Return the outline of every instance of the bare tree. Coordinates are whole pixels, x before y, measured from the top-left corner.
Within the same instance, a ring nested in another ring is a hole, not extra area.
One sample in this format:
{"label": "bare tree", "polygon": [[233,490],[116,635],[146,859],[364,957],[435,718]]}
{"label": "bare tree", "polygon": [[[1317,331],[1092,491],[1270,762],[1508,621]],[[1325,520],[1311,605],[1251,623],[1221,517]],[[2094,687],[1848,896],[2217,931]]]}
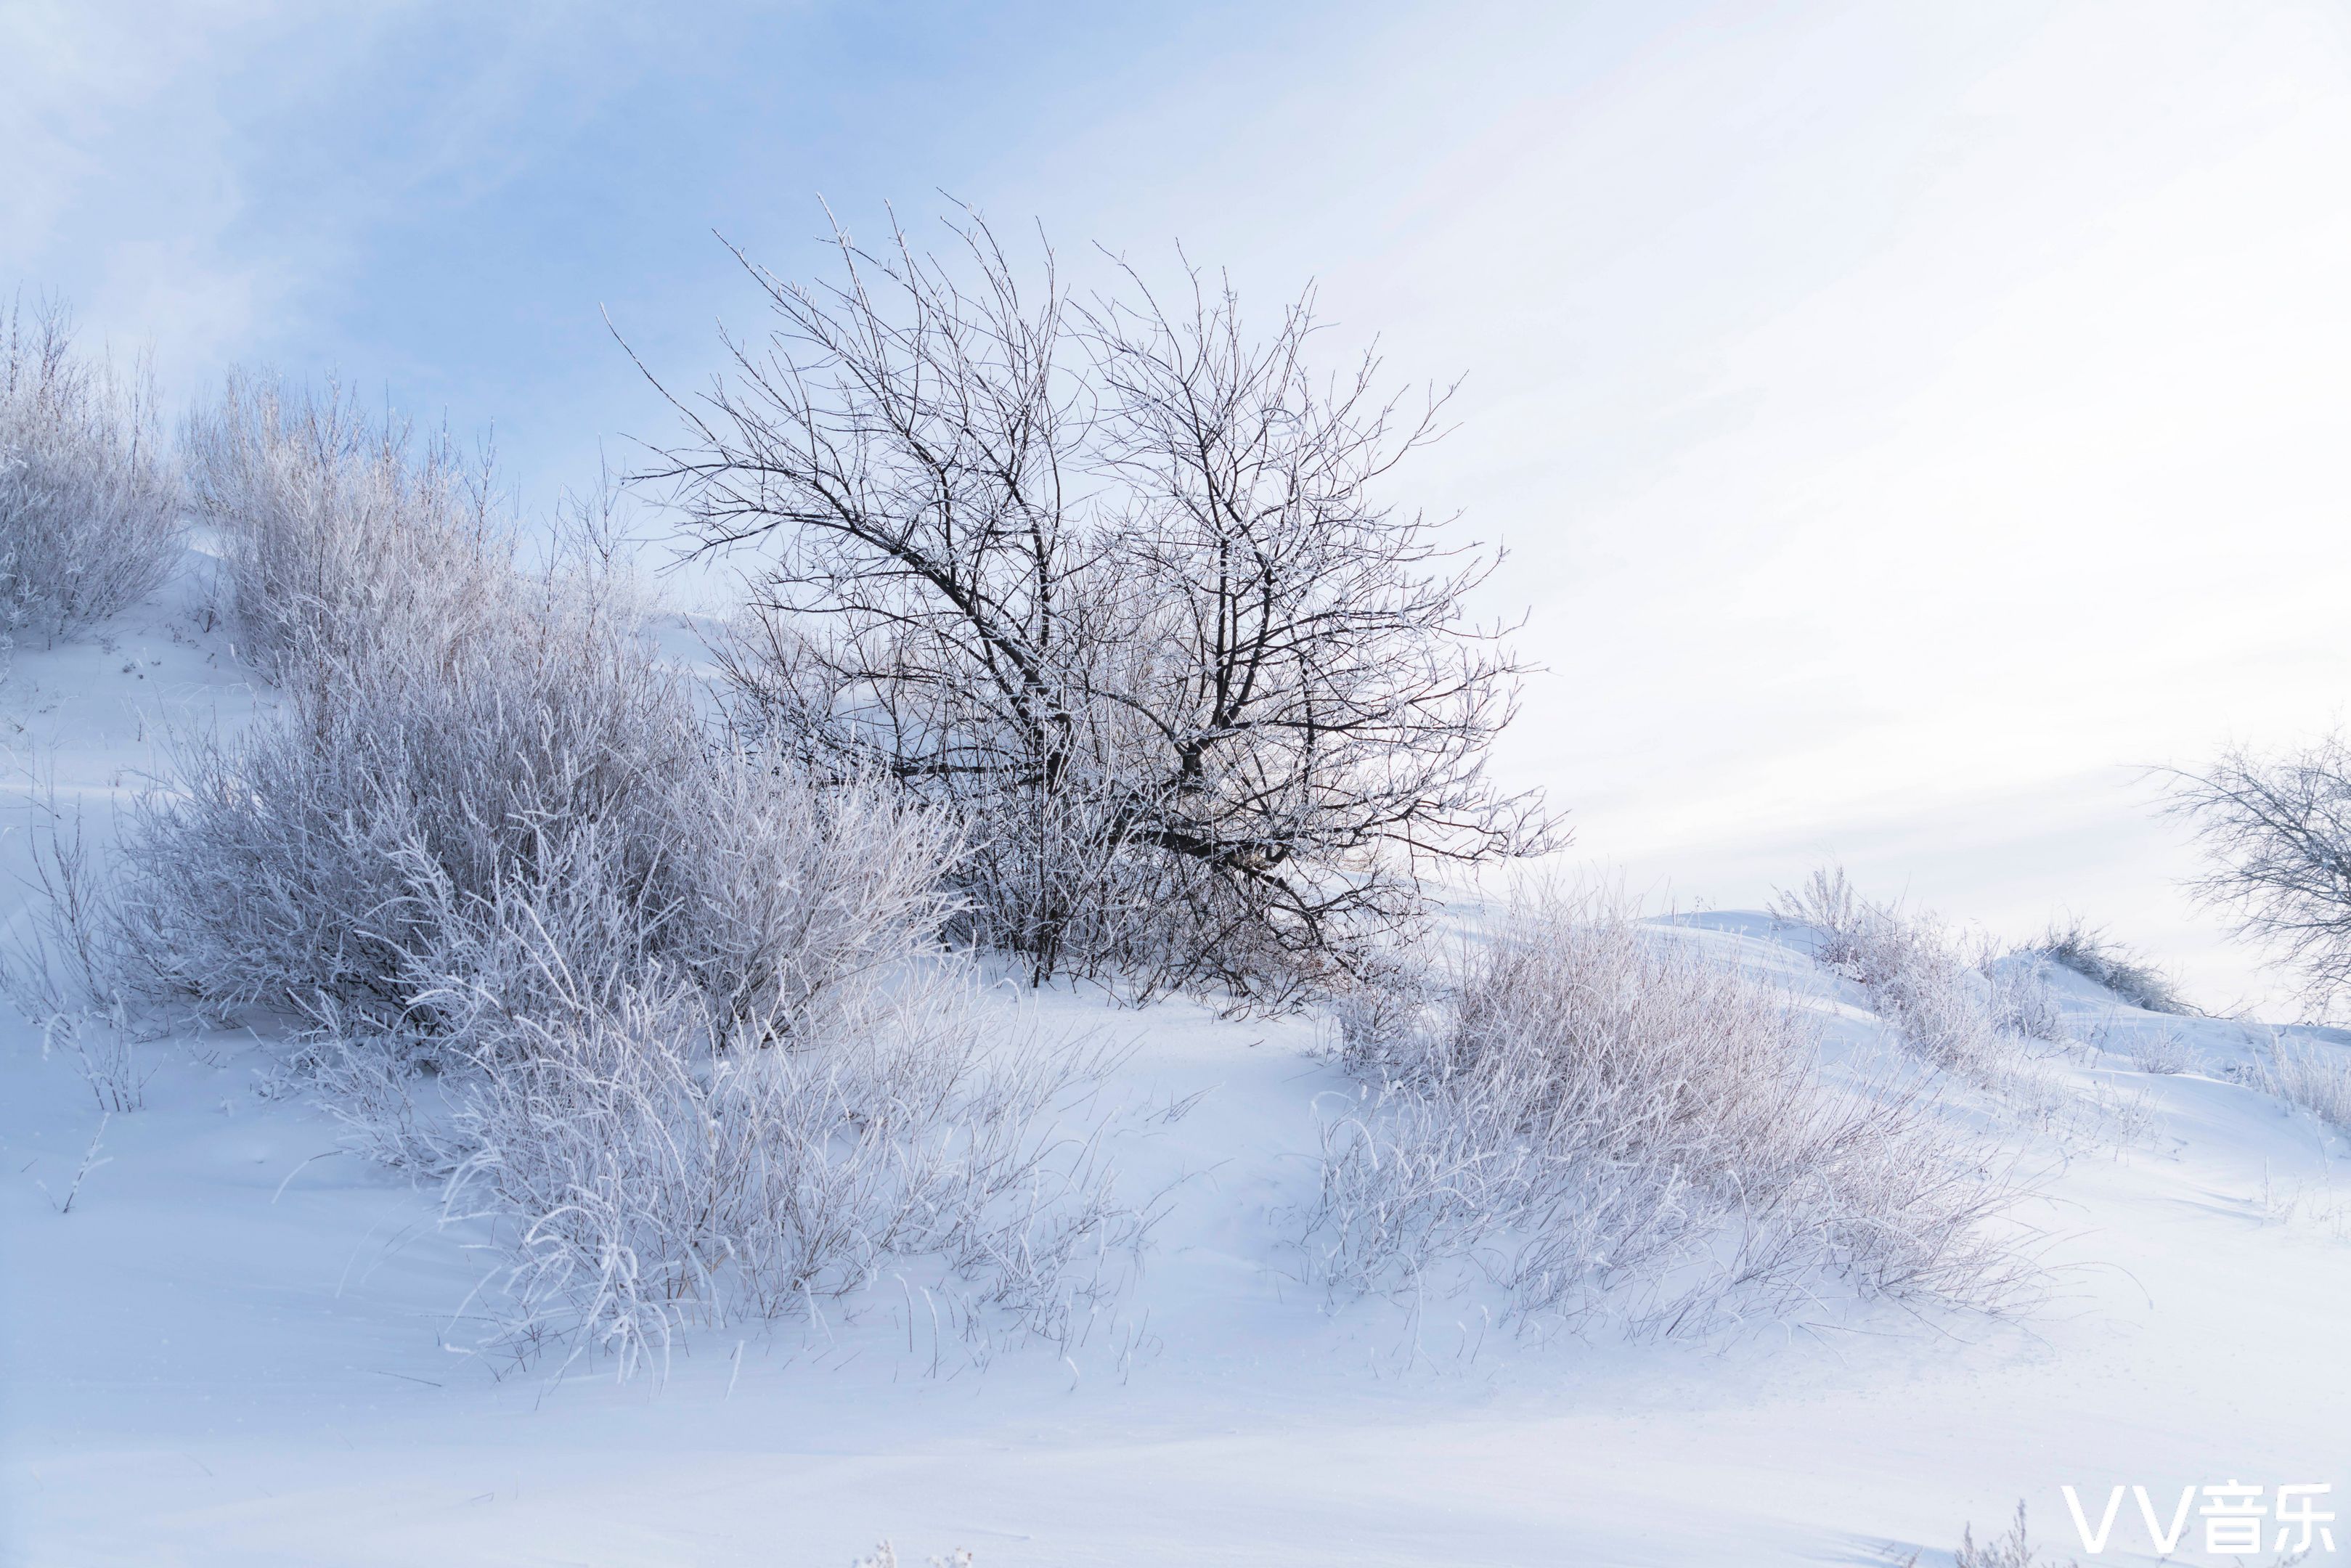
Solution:
{"label": "bare tree", "polygon": [[1423,912],[1427,863],[1520,852],[1549,842],[1538,800],[1500,794],[1483,771],[1488,745],[1510,716],[1519,665],[1461,610],[1493,558],[1441,549],[1425,519],[1374,498],[1395,464],[1435,435],[1440,398],[1410,413],[1378,390],[1376,359],[1325,382],[1307,363],[1316,327],[1309,296],[1261,341],[1248,336],[1233,293],[1192,272],[1183,308],[1170,311],[1129,271],[1117,295],[1073,301],[1047,256],[1029,287],[984,222],[967,214],[947,258],[918,253],[901,231],[879,255],[835,231],[842,273],[828,285],[789,284],[744,260],[780,319],[763,342],[726,341],[736,370],[684,409],[693,435],[650,476],[673,484],[704,551],[760,546],[749,611],[726,654],[737,690],[779,748],[842,777],[880,770],[956,814],[972,847],[964,875],[977,936],[1029,956],[1032,974],[1114,971],[1141,989],[1206,982],[1270,999]]}
{"label": "bare tree", "polygon": [[2228,752],[2202,774],[2176,774],[2173,809],[2191,818],[2213,866],[2194,886],[2208,903],[2235,910],[2241,934],[2274,946],[2301,975],[2308,1002],[2325,1011],[2351,982],[2351,751],[2340,736],[2332,736],[2304,751],[2269,760],[2238,749]]}
{"label": "bare tree", "polygon": [[960,235],[976,287],[905,246],[880,259],[840,238],[844,280],[817,288],[782,281],[745,260],[781,321],[764,344],[727,343],[737,373],[688,412],[696,444],[667,455],[664,476],[680,484],[705,549],[767,543],[746,619],[725,661],[757,719],[800,759],[838,774],[877,769],[953,810],[975,830],[967,871],[987,937],[1032,955],[1050,972],[1110,855],[1079,788],[1085,663],[1106,640],[1081,581],[1100,561],[1101,547],[1071,503],[1088,417],[1061,358],[1070,344],[1068,302],[1050,267],[1033,298],[1023,295],[991,235],[976,225]]}
{"label": "bare tree", "polygon": [[1376,492],[1399,463],[1437,436],[1441,396],[1413,408],[1378,386],[1379,361],[1367,352],[1344,374],[1321,380],[1308,363],[1318,328],[1311,292],[1287,308],[1268,338],[1251,339],[1231,286],[1192,270],[1186,297],[1171,310],[1129,269],[1127,298],[1101,301],[1085,317],[1104,407],[1095,460],[1120,507],[1113,535],[1118,579],[1137,607],[1120,688],[1099,695],[1131,709],[1148,738],[1121,801],[1123,832],[1163,852],[1167,871],[1189,885],[1176,905],[1207,923],[1196,951],[1217,977],[1237,985],[1263,962],[1254,942],[1291,956],[1342,948],[1353,930],[1388,927],[1418,913],[1429,861],[1475,862],[1535,846],[1545,837],[1536,800],[1499,797],[1484,774],[1487,747],[1512,716],[1519,667],[1495,636],[1467,627],[1462,602],[1500,558],[1437,544],[1424,516],[1385,505]]}

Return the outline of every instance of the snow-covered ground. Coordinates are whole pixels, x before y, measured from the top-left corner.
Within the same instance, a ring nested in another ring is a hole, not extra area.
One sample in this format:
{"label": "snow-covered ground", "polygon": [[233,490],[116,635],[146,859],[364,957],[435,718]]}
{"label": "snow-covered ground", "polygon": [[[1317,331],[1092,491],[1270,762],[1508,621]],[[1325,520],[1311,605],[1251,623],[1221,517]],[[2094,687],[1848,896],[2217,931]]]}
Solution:
{"label": "snow-covered ground", "polygon": [[[1687,1345],[1512,1339],[1457,1301],[1332,1301],[1306,1281],[1298,1216],[1313,1195],[1317,1112],[1354,1098],[1311,1019],[1225,1021],[1185,1001],[1120,1010],[1088,992],[1000,993],[990,1005],[1134,1042],[1103,1102],[1123,1104],[1115,1152],[1132,1192],[1165,1194],[1141,1275],[1068,1358],[1029,1348],[977,1365],[914,1290],[887,1289],[822,1322],[693,1338],[661,1375],[628,1381],[452,1352],[453,1316],[488,1265],[426,1191],[343,1151],[332,1120],[272,1084],[268,1045],[227,1034],[149,1044],[143,1108],[105,1119],[74,1061],[11,1014],[0,1029],[0,1556],[8,1568],[551,1565],[836,1567],[887,1536],[909,1563],[963,1546],[980,1568],[1104,1564],[1729,1564],[1946,1563],[1965,1521],[1985,1535],[2024,1500],[2044,1546],[2078,1552],[2059,1487],[2074,1484],[2097,1513],[2113,1485],[2145,1485],[2168,1517],[2183,1486],[2351,1481],[2351,1359],[2340,1328],[2351,1296],[2351,1157],[2316,1122],[2238,1081],[2256,1045],[2240,1022],[2157,1018],[2061,976],[2069,1032],[2090,1044],[2053,1067],[2075,1092],[2146,1095],[2153,1115],[2120,1145],[2041,1146],[2025,1219],[2044,1232],[2049,1301],[2016,1323],[1917,1323],[1893,1313]],[[79,643],[18,651],[0,695],[16,810],[29,772],[93,813],[137,784],[168,724],[238,724],[258,700],[219,633],[202,629],[185,580],[165,600]],[[1813,964],[1804,935],[1751,915],[1684,920],[1673,934],[1780,977],[1824,1011],[1837,1050],[1873,1050],[1884,1032],[1858,990]],[[2156,1561],[2130,1501],[2100,1563]],[[2134,1050],[2170,1031],[2185,1049],[2186,1071],[2141,1072]],[[2175,1562],[2210,1558],[2192,1518]]]}

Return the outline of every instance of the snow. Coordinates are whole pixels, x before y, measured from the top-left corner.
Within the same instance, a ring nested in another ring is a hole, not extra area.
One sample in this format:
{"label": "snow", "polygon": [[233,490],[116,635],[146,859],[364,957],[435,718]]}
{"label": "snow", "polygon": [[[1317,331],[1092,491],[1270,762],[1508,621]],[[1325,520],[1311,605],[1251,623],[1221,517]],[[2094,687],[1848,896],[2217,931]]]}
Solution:
{"label": "snow", "polygon": [[[2073,1483],[2096,1511],[2113,1484],[2146,1484],[2167,1512],[2183,1485],[2351,1480],[2341,1304],[2351,1298],[2351,1159],[2335,1134],[2238,1080],[2256,1040],[2241,1022],[2150,1016],[2060,976],[2071,1031],[2105,1049],[2058,1071],[2150,1097],[2149,1130],[2121,1146],[2039,1153],[2042,1188],[2022,1217],[2043,1230],[2051,1300],[2019,1324],[1917,1323],[1896,1315],[1767,1329],[1698,1345],[1514,1341],[1462,1301],[1332,1301],[1306,1281],[1297,1215],[1312,1196],[1315,1118],[1356,1092],[1322,1056],[1312,1019],[1227,1020],[1184,1000],[1124,1010],[1083,989],[997,993],[1007,1019],[1104,1031],[1134,1046],[1108,1090],[1128,1190],[1165,1197],[1141,1275],[1068,1361],[1032,1348],[975,1365],[911,1291],[884,1290],[824,1322],[693,1337],[662,1376],[628,1381],[453,1352],[457,1310],[487,1265],[428,1192],[342,1151],[332,1121],[277,1084],[266,1040],[223,1034],[150,1044],[144,1108],[106,1119],[97,1164],[59,1214],[101,1115],[72,1061],[11,1014],[0,1033],[0,1563],[10,1568],[841,1564],[888,1536],[909,1563],[963,1545],[981,1568],[1105,1564],[1808,1564],[1946,1562],[1965,1521],[1987,1534],[2025,1500],[2044,1548],[2078,1552],[2058,1488]],[[257,697],[184,577],[163,599],[80,643],[18,650],[0,696],[17,800],[36,773],[94,815],[137,785],[167,724],[243,723]],[[1882,1042],[1864,996],[1813,964],[1804,936],[1755,915],[1706,914],[1669,929],[1788,983],[1823,1009],[1842,1053]],[[2129,1045],[2171,1030],[2189,1054],[2180,1074],[2136,1071]],[[2154,1561],[2128,1502],[2104,1563]]]}

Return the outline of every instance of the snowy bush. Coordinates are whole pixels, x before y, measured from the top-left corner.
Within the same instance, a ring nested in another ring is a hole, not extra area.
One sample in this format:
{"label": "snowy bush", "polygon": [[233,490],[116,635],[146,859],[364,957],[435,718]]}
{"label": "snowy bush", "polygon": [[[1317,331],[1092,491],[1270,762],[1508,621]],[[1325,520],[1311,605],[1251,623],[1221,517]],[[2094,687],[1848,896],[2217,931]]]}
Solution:
{"label": "snowy bush", "polygon": [[490,898],[515,875],[588,852],[632,860],[612,896],[633,901],[613,933],[622,945],[659,928],[671,852],[659,821],[664,785],[691,772],[701,748],[684,697],[629,633],[560,599],[548,616],[510,615],[449,658],[446,648],[386,641],[359,659],[321,656],[287,673],[283,705],[240,735],[190,734],[175,746],[173,786],[136,805],[126,833],[131,906],[156,975],[176,992],[220,1010],[261,1003],[278,1008],[356,1007],[386,1023],[405,1014],[402,956],[428,939],[432,891],[454,904]]}
{"label": "snowy bush", "polygon": [[1958,943],[1933,919],[1859,899],[1841,869],[1818,870],[1801,889],[1776,900],[1773,912],[1782,919],[1813,926],[1819,933],[1818,961],[1865,988],[1877,1010],[1895,1025],[1907,1047],[1932,1064],[1985,1088],[2001,1088],[2015,1080],[2022,1065],[2018,1034],[2003,1029],[1992,986],[1964,956]]}
{"label": "snowy bush", "polygon": [[[819,1304],[913,1270],[967,1352],[984,1358],[1008,1334],[1066,1344],[1085,1332],[1147,1221],[1116,1198],[1094,1134],[1061,1118],[1112,1064],[1101,1047],[1030,1038],[988,1040],[975,1018],[968,969],[927,942],[938,844],[910,835],[887,801],[867,801],[882,820],[817,816],[841,805],[800,789],[811,844],[739,839],[703,892],[713,930],[761,943],[665,946],[631,929],[641,909],[617,883],[625,861],[582,838],[473,898],[417,865],[420,945],[402,956],[397,1017],[314,1007],[302,1061],[360,1145],[390,1163],[442,1179],[448,1215],[486,1224],[507,1260],[476,1298],[489,1345],[554,1343],[609,1355],[622,1375],[656,1364],[678,1328],[819,1312]],[[744,851],[778,850],[761,905],[789,921],[746,921],[723,907]],[[435,1071],[420,1077],[411,1057],[427,1053]]]}
{"label": "snowy bush", "polygon": [[36,778],[27,800],[24,837],[27,865],[17,876],[29,895],[18,915],[0,928],[0,990],[41,1036],[43,1055],[60,1054],[72,1059],[102,1113],[140,1110],[155,1064],[140,1051],[126,989],[130,984],[107,871],[78,806],[63,804],[52,780]]}
{"label": "snowy bush", "polygon": [[[885,1540],[877,1544],[872,1554],[857,1558],[851,1563],[851,1568],[900,1568],[900,1560],[891,1542]],[[934,1555],[926,1559],[927,1568],[972,1568],[974,1556],[967,1549],[956,1548],[947,1555]]]}
{"label": "snowy bush", "polygon": [[[1971,1524],[1963,1528],[1962,1541],[1952,1555],[1952,1568],[2079,1568],[2078,1560],[2067,1558],[2062,1564],[2055,1559],[2043,1558],[2030,1539],[2026,1506],[2021,1500],[2007,1532],[1979,1544],[1973,1536]],[[1898,1560],[1897,1568],[1919,1568],[1920,1553],[1914,1552]]]}
{"label": "snowy bush", "polygon": [[115,1008],[121,999],[123,978],[105,868],[78,804],[61,800],[53,779],[31,778],[22,825],[27,864],[16,876],[29,895],[19,917],[7,923],[5,943],[0,943],[0,977],[12,999],[37,1026],[57,1015]]}
{"label": "snowy bush", "polygon": [[2171,980],[2145,958],[2095,927],[2076,919],[2053,925],[2035,949],[2048,959],[2105,988],[2125,1001],[2148,1011],[2185,1015],[2192,1010],[2180,997]]}
{"label": "snowy bush", "polygon": [[1935,917],[1860,899],[1841,869],[1817,870],[1801,890],[1777,897],[1772,911],[1778,919],[1813,928],[1820,964],[1864,988],[1873,1009],[1889,1024],[1904,1048],[1928,1064],[1993,1096],[2007,1119],[2070,1145],[2127,1146],[2146,1134],[2157,1113],[2146,1094],[2094,1078],[2069,1083],[2051,1064],[2068,1046],[2059,1007],[2031,949],[1994,957],[1979,940],[1979,957]]}
{"label": "snowy bush", "polygon": [[1499,790],[1485,772],[1489,746],[1512,714],[1518,665],[1493,636],[1468,623],[1463,602],[1495,564],[1384,497],[1389,472],[1437,434],[1440,397],[1416,406],[1380,386],[1375,360],[1320,374],[1311,298],[1250,331],[1232,294],[1196,272],[1163,296],[1130,277],[1089,305],[1072,298],[1047,263],[1027,277],[976,219],[955,229],[946,258],[917,253],[903,235],[878,255],[841,239],[838,279],[807,287],[752,270],[778,320],[765,342],[729,344],[736,366],[693,410],[691,439],[659,465],[709,551],[758,547],[746,621],[725,653],[739,701],[782,750],[826,768],[883,773],[958,822],[967,845],[958,873],[975,937],[1027,956],[1031,974],[1102,973],[1137,992],[1198,985],[1245,1001],[1281,1002],[1427,914],[1426,868],[1536,850],[1549,841],[1539,802]]}
{"label": "snowy bush", "polygon": [[1509,1312],[1523,1320],[1613,1315],[1643,1333],[1699,1333],[1727,1319],[1792,1309],[1836,1281],[1864,1295],[1998,1310],[2025,1283],[2026,1270],[1990,1233],[2008,1197],[1969,1154],[1936,1131],[1916,1094],[1886,1082],[1835,1087],[1822,1077],[1816,1026],[1795,1002],[1612,909],[1553,899],[1514,911],[1442,981],[1384,1009],[1359,998],[1343,1013],[1343,1061],[1364,1084],[1357,1109],[1327,1124],[1311,1243],[1320,1276],[1342,1290],[1409,1293],[1443,1280],[1439,1265],[1468,1267],[1503,1289]]}
{"label": "snowy bush", "polygon": [[418,671],[354,672],[289,685],[285,710],[234,739],[197,737],[180,749],[178,789],[140,801],[128,829],[129,905],[152,972],[166,988],[218,1013],[256,1004],[450,1036],[453,1007],[420,1001],[411,969],[517,896],[559,925],[569,965],[614,975],[658,960],[701,987],[719,1017],[793,1034],[844,978],[885,966],[926,944],[948,908],[937,884],[947,841],[935,824],[868,788],[817,791],[793,772],[753,767],[697,730],[688,699],[646,653],[500,637],[475,659],[436,679]]}
{"label": "snowy bush", "polygon": [[2067,1038],[2062,1009],[2043,967],[2042,954],[2027,949],[1999,956],[1987,950],[1977,965],[1990,985],[1990,1006],[1994,1028],[2022,1039],[2053,1044],[2062,1042]]}
{"label": "snowy bush", "polygon": [[2187,1071],[2192,1061],[2184,1040],[2178,1032],[2168,1029],[2136,1039],[2130,1050],[2133,1063],[2140,1071],[2161,1076],[2176,1075]]}
{"label": "snowy bush", "polygon": [[987,1045],[964,1003],[961,970],[901,976],[894,988],[872,988],[789,1049],[711,1013],[704,991],[652,970],[634,981],[569,977],[528,915],[511,910],[517,927],[492,936],[539,968],[533,1011],[517,1016],[477,967],[450,973],[446,984],[486,1003],[449,1074],[450,1209],[489,1218],[512,1259],[485,1298],[501,1340],[549,1334],[610,1354],[624,1374],[666,1345],[675,1327],[800,1313],[928,1260],[953,1328],[984,1355],[999,1328],[1065,1345],[1116,1282],[1102,1262],[1142,1239],[1143,1217],[1116,1202],[1094,1148],[1057,1130],[1053,1115],[1106,1068],[1102,1054],[1032,1040]]}
{"label": "snowy bush", "polygon": [[503,620],[512,582],[512,539],[492,507],[486,465],[468,466],[445,434],[418,444],[408,423],[390,413],[372,415],[339,388],[298,393],[246,373],[233,375],[217,405],[189,419],[183,435],[193,512],[213,530],[221,562],[220,604],[244,655],[275,676],[290,658],[329,670],[362,664],[380,645],[425,659]]}
{"label": "snowy bush", "polygon": [[[678,823],[680,887],[666,932],[637,928],[648,908],[615,838],[583,835],[516,870],[486,897],[463,894],[409,852],[424,937],[401,967],[407,1011],[392,1024],[325,1015],[308,1049],[319,1080],[364,1143],[398,1164],[444,1175],[449,1213],[487,1222],[509,1259],[479,1298],[496,1343],[556,1341],[609,1354],[623,1375],[648,1364],[680,1327],[801,1313],[907,1270],[931,1269],[934,1299],[970,1354],[991,1354],[1003,1333],[1067,1344],[1117,1282],[1113,1262],[1143,1239],[1144,1217],[1116,1200],[1095,1142],[1058,1119],[1111,1065],[1101,1049],[1035,1039],[987,1040],[972,1012],[967,968],[932,949],[942,843],[931,827],[881,796],[815,791],[733,765],[695,793],[744,812]],[[394,1066],[402,1049],[430,1051],[439,1070],[429,1087]]]}
{"label": "snowy bush", "polygon": [[651,962],[699,987],[715,1017],[778,1035],[796,1032],[831,988],[924,946],[951,908],[937,884],[949,843],[935,821],[853,779],[820,793],[794,769],[750,763],[727,736],[706,733],[684,681],[655,657],[630,581],[590,550],[565,549],[545,573],[522,573],[480,490],[465,483],[444,441],[415,452],[398,420],[367,421],[337,395],[290,402],[275,390],[241,379],[188,435],[201,508],[220,531],[226,609],[281,686],[280,706],[241,735],[179,737],[174,785],[135,806],[127,836],[132,935],[156,983],[217,1013],[259,1004],[352,1026],[454,1040],[446,1008],[421,1002],[413,967],[515,896],[561,925],[563,959],[577,974],[631,977]]}
{"label": "snowy bush", "polygon": [[28,630],[57,636],[114,614],[160,588],[179,557],[183,529],[178,474],[159,439],[152,380],[142,364],[125,375],[76,354],[65,317],[53,311],[27,324],[17,308],[0,319],[0,632]]}
{"label": "snowy bush", "polygon": [[2351,1051],[2320,1042],[2273,1033],[2258,1070],[2260,1085],[2342,1131],[2351,1134]]}

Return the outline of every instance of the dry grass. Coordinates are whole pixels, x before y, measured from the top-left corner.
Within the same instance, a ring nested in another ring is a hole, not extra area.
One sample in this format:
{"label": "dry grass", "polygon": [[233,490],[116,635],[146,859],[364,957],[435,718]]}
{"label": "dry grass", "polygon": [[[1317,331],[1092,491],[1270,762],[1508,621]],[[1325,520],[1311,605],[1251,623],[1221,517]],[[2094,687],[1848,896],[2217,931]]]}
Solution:
{"label": "dry grass", "polygon": [[836,1019],[824,1039],[787,1050],[720,1027],[695,991],[651,980],[500,1022],[476,1035],[448,1091],[450,1142],[458,1156],[444,1186],[451,1213],[487,1218],[508,1258],[482,1300],[498,1344],[550,1337],[610,1355],[622,1373],[662,1356],[677,1328],[798,1315],[922,1263],[964,1349],[984,1358],[1009,1337],[1068,1346],[1121,1281],[1121,1262],[1144,1238],[1144,1217],[1117,1202],[1098,1145],[1056,1124],[1111,1064],[1105,1052],[1037,1039],[989,1043],[963,1003],[961,973],[951,967],[868,996],[859,1015]]}
{"label": "dry grass", "polygon": [[2152,1126],[2156,1110],[2146,1095],[2102,1082],[2068,1084],[2049,1061],[2069,1047],[2054,1001],[2031,953],[1970,959],[1966,944],[1933,916],[1860,899],[1840,869],[1817,870],[1802,887],[1774,901],[1775,916],[1814,930],[1820,964],[1860,986],[1907,1051],[1936,1069],[1987,1094],[2008,1120],[2064,1145],[2125,1147],[2140,1140]]}
{"label": "dry grass", "polygon": [[2184,1040],[2176,1031],[2168,1029],[2154,1034],[2141,1037],[2132,1045],[2130,1053],[2134,1065],[2141,1071],[2158,1076],[2177,1075],[2187,1071],[2192,1060]]}
{"label": "dry grass", "polygon": [[2130,1005],[2156,1012],[2182,1015],[2194,1011],[2180,996],[2174,982],[2146,958],[2100,930],[2076,919],[2053,925],[2036,949],[2052,961],[2107,988]]}
{"label": "dry grass", "polygon": [[1986,951],[1977,964],[1990,986],[1990,1009],[1995,1029],[2022,1039],[2054,1045],[2064,1043],[2068,1038],[2062,1009],[2039,955],[2029,950],[1999,955]]}
{"label": "dry grass", "polygon": [[[850,1568],[900,1568],[900,1560],[891,1542],[885,1540],[877,1544],[872,1555],[861,1557],[852,1562]],[[928,1568],[972,1568],[974,1556],[967,1549],[956,1548],[947,1554],[931,1556],[925,1560]]]}
{"label": "dry grass", "polygon": [[1972,1153],[1941,1133],[1915,1092],[1886,1083],[1834,1087],[1821,1076],[1816,1025],[1793,1001],[1604,905],[1552,899],[1515,910],[1446,977],[1417,992],[1390,980],[1343,1009],[1343,1061],[1364,1085],[1360,1106],[1327,1124],[1312,1246],[1320,1276],[1340,1290],[1402,1294],[1468,1270],[1502,1288],[1510,1314],[1525,1321],[1614,1318],[1635,1333],[1697,1333],[1730,1320],[1804,1310],[1827,1291],[1998,1312],[2018,1299],[2031,1271],[1991,1234],[2010,1194]]}
{"label": "dry grass", "polygon": [[[1980,1544],[1973,1536],[1971,1524],[1963,1528],[1962,1541],[1952,1555],[1953,1568],[2079,1568],[2078,1559],[2067,1559],[2061,1564],[2054,1559],[2042,1557],[2030,1540],[2026,1505],[2021,1500],[2008,1531]],[[1918,1568],[1920,1553],[1913,1552],[1896,1560],[1888,1552],[1888,1557],[1899,1568]]]}
{"label": "dry grass", "polygon": [[2335,1129],[2351,1134],[2351,1053],[2341,1047],[2273,1032],[2260,1071],[2260,1085],[2291,1103],[2312,1113]]}
{"label": "dry grass", "polygon": [[1923,1060],[1980,1087],[1998,1089],[2011,1082],[2024,1066],[2018,1036],[2001,1029],[1991,984],[1962,955],[1958,943],[1933,919],[1859,899],[1840,869],[1818,870],[1802,888],[1775,901],[1774,915],[1793,923],[1812,925],[1819,934],[1818,962],[1865,988],[1876,1009],[1896,1027],[1905,1044]]}

